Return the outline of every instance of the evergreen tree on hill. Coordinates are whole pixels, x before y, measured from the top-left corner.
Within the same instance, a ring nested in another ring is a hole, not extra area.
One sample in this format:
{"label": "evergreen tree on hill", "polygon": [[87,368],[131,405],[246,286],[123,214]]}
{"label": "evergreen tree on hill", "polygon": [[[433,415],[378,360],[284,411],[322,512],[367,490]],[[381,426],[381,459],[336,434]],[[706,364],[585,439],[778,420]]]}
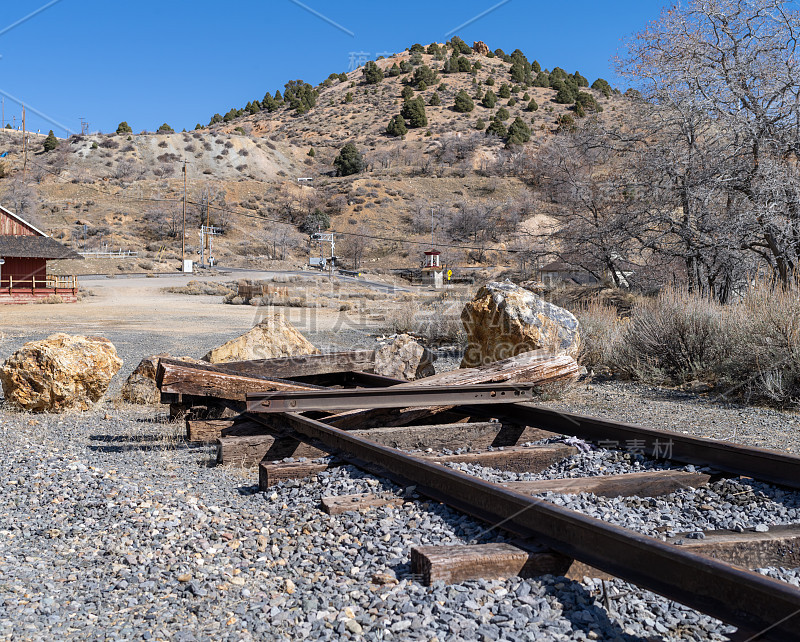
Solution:
{"label": "evergreen tree on hill", "polygon": [[463,90],[458,92],[455,98],[454,110],[459,113],[464,113],[471,112],[474,108],[474,104],[472,100],[467,93]]}
{"label": "evergreen tree on hill", "polygon": [[367,84],[376,84],[382,81],[384,77],[383,71],[380,69],[374,61],[368,61],[362,69],[362,73]]}
{"label": "evergreen tree on hill", "polygon": [[408,126],[411,128],[417,128],[427,126],[428,122],[422,97],[416,97],[418,98],[408,100],[405,102],[401,110],[401,116],[408,121]]}
{"label": "evergreen tree on hill", "polygon": [[364,167],[364,162],[361,154],[353,143],[347,143],[341,149],[339,153],[334,160],[333,164],[336,170],[336,176],[349,176],[363,171]]}
{"label": "evergreen tree on hill", "polygon": [[118,126],[116,130],[116,134],[132,133],[132,128],[130,127],[126,121],[122,121]]}
{"label": "evergreen tree on hill", "polygon": [[57,148],[59,143],[57,138],[55,136],[53,130],[50,130],[48,135],[43,143],[44,151],[47,152],[51,151]]}

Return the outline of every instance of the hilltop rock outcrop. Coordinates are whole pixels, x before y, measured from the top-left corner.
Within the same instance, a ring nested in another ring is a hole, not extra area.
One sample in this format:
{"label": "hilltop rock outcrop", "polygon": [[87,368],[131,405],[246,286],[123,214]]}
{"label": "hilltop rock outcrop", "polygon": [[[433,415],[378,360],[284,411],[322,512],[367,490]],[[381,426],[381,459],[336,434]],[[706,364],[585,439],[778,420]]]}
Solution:
{"label": "hilltop rock outcrop", "polygon": [[555,354],[564,354],[577,358],[580,348],[580,338],[577,319],[568,311],[545,301],[530,291],[507,281],[502,283],[493,281],[480,288],[474,299],[465,305],[461,317],[468,339],[468,344],[460,367],[475,367],[531,351],[543,349]]}
{"label": "hilltop rock outcrop", "polygon": [[107,338],[92,336],[75,336],[59,333],[42,340],[27,343],[9,357],[0,369],[0,380],[6,400],[17,407],[34,412],[57,412],[72,408],[87,410],[101,399],[107,390],[112,378],[116,375],[124,362],[117,356],[116,347]]}
{"label": "hilltop rock outcrop", "polygon": [[482,41],[475,41],[472,48],[477,53],[486,57],[490,52],[488,45]]}

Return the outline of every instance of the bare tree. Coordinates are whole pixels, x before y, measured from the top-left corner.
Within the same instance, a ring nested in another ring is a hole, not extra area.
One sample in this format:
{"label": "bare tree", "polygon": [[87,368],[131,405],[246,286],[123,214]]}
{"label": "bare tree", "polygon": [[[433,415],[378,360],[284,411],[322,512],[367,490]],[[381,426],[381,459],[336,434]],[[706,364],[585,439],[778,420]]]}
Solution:
{"label": "bare tree", "polygon": [[[800,16],[788,0],[693,0],[684,5],[671,8],[630,43],[627,58],[620,62],[620,70],[638,82],[647,99],[666,108],[709,115],[718,134],[710,138],[713,142],[724,135],[724,168],[713,182],[703,186],[717,206],[736,226],[740,236],[736,249],[751,252],[767,265],[779,281],[787,285],[800,264],[800,183],[796,175],[800,126],[800,58],[797,51]],[[709,140],[701,140],[691,150],[704,150],[711,159],[714,147],[705,147]]]}

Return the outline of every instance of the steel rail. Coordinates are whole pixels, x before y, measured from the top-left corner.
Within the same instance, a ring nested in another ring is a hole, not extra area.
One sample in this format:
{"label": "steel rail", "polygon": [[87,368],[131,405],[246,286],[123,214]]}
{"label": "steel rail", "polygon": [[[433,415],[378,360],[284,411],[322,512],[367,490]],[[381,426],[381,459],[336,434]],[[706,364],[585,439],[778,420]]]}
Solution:
{"label": "steel rail", "polygon": [[508,531],[527,537],[533,536],[554,550],[738,627],[740,633],[761,633],[760,640],[796,640],[800,629],[800,591],[785,583],[709,558],[685,551],[666,543],[508,489],[429,461],[425,461],[396,449],[376,443],[295,413],[286,413],[284,417],[288,425],[305,438],[319,441],[351,462],[374,472],[376,467],[394,480],[415,485],[417,492]]}
{"label": "steel rail", "polygon": [[283,391],[250,393],[246,395],[248,412],[260,413],[320,411],[387,408],[402,408],[418,406],[449,405],[462,405],[510,403],[534,399],[534,389],[533,385],[499,383],[468,385],[456,387],[452,386],[386,387],[343,390]]}
{"label": "steel rail", "polygon": [[501,408],[493,407],[472,410],[514,422],[562,434],[571,435],[611,449],[618,448],[637,451],[646,456],[713,468],[737,475],[742,475],[788,487],[800,488],[800,457],[768,449],[742,446],[729,442],[691,436],[678,432],[655,429],[588,416],[553,410],[528,404],[510,404]]}

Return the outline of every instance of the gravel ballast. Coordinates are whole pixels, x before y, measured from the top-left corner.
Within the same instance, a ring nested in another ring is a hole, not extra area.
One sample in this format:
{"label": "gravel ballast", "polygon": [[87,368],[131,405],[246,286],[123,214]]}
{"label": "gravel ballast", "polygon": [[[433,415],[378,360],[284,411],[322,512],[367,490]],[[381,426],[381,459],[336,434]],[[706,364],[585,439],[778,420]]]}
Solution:
{"label": "gravel ballast", "polygon": [[[181,640],[365,639],[372,640],[722,640],[733,630],[714,619],[621,581],[571,581],[561,577],[475,581],[424,587],[410,574],[409,557],[411,546],[503,541],[503,535],[468,517],[348,466],[330,469],[310,480],[281,483],[264,494],[256,488],[256,471],[214,466],[215,449],[185,445],[183,424],[168,423],[164,408],[128,406],[108,401],[90,412],[32,416],[0,406],[0,433],[6,450],[0,462],[0,640],[176,639]],[[655,537],[706,529],[766,526],[800,521],[800,495],[754,481],[720,480],[698,490],[684,490],[659,498],[599,498],[593,495],[544,495],[548,500]],[[549,404],[556,408],[720,438],[735,425],[738,442],[800,452],[796,414],[719,403],[681,393],[617,384],[592,384]],[[663,468],[663,464],[628,453],[591,449],[537,474],[508,472],[463,465],[451,466],[495,482],[613,474]],[[161,351],[196,356],[225,340],[219,334],[193,335],[191,345],[174,336],[109,331],[126,365],[111,387],[110,398],[143,356]],[[318,508],[321,497],[364,492],[390,493],[404,498],[404,504],[329,517]],[[375,345],[376,335],[346,330],[308,335],[323,350]],[[800,571],[767,567],[763,574],[799,585]],[[16,335],[2,342],[3,357],[33,336]],[[457,364],[457,356],[445,355],[440,370]]]}

